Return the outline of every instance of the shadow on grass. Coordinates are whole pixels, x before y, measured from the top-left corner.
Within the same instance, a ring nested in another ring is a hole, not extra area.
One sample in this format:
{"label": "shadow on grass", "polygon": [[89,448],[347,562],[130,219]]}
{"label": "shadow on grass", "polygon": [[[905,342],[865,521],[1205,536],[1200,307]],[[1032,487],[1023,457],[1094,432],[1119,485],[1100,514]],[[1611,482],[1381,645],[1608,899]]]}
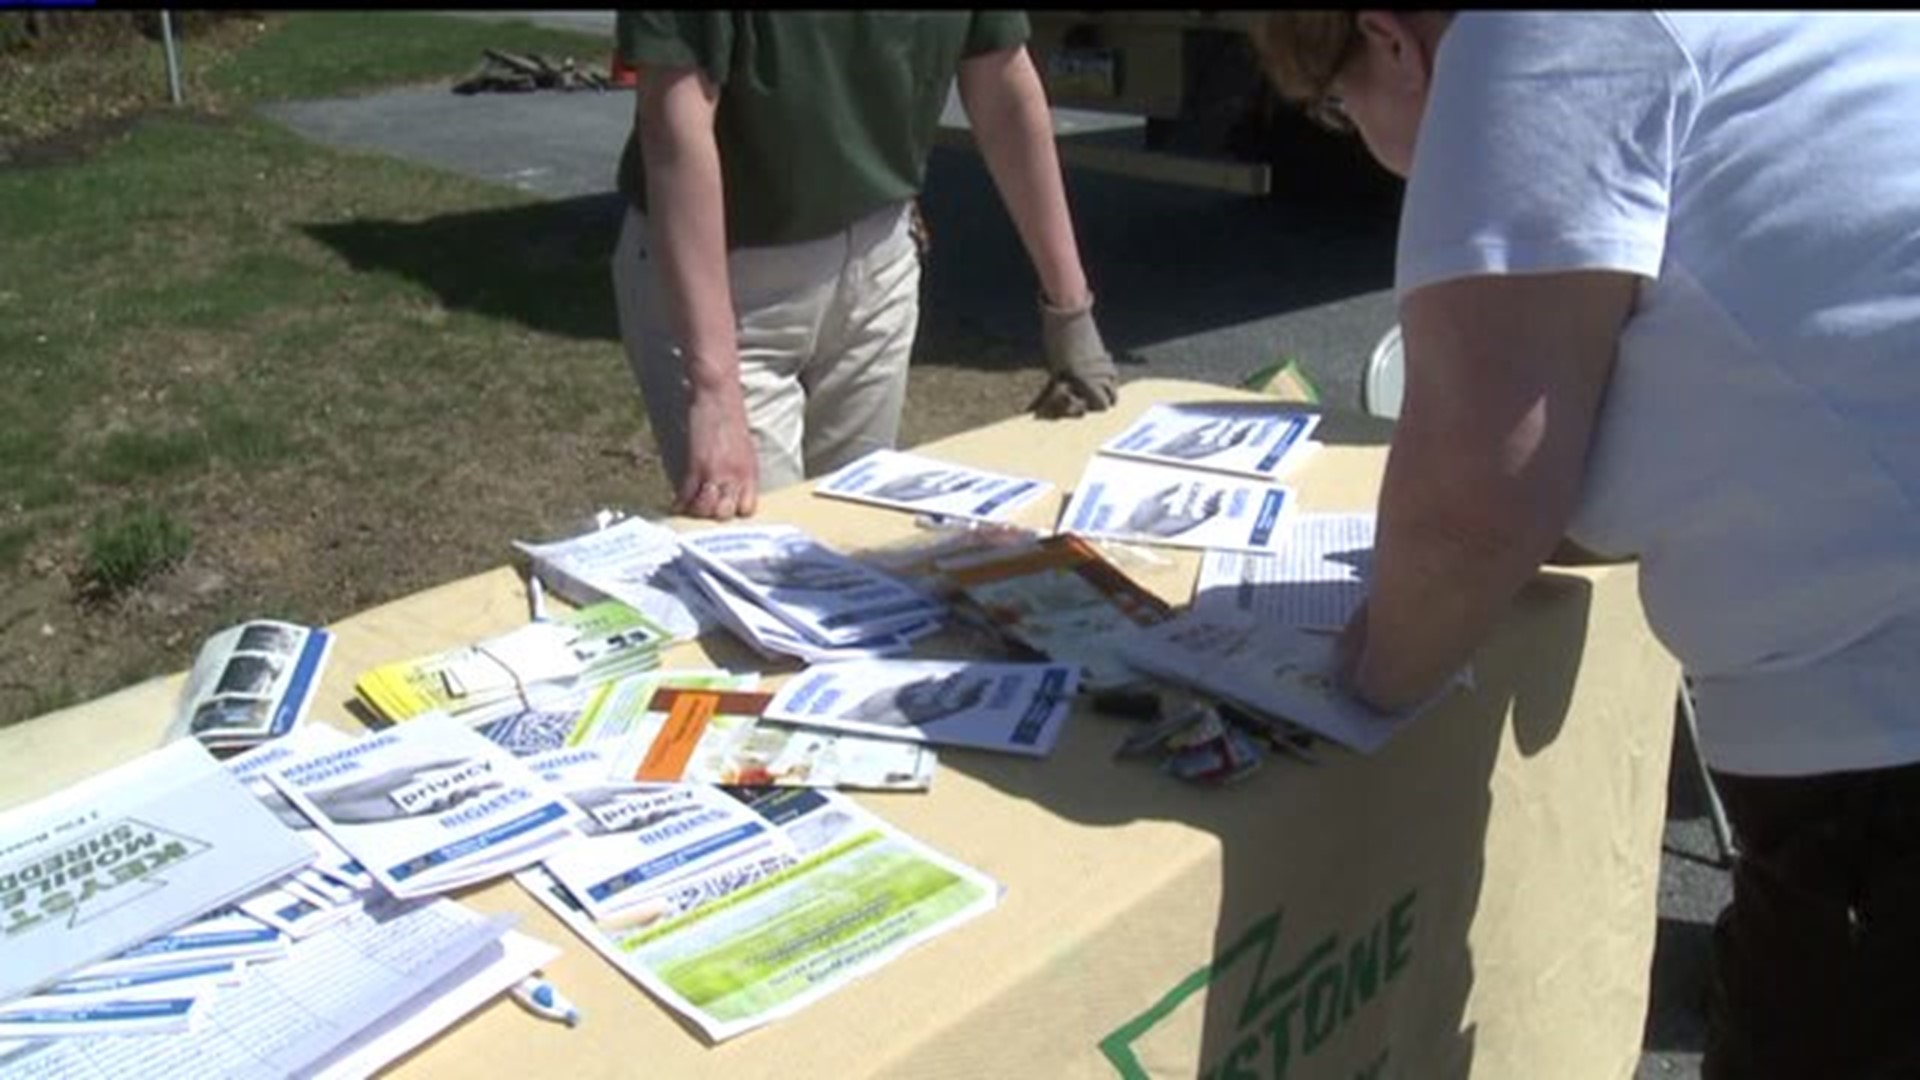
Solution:
{"label": "shadow on grass", "polygon": [[617,193],[606,194],[439,216],[416,222],[371,219],[302,225],[303,232],[342,255],[357,272],[394,275],[429,288],[447,309],[521,324],[534,330],[575,339],[617,341],[619,335],[608,267],[624,205]]}

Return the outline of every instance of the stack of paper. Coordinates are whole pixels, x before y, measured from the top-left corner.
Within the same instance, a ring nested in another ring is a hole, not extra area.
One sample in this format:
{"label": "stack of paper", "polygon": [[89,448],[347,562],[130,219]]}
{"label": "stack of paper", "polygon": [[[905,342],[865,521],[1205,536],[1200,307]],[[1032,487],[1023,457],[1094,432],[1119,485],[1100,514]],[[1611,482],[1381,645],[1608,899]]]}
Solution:
{"label": "stack of paper", "polygon": [[302,756],[265,774],[289,801],[394,896],[412,897],[448,890],[505,873],[540,860],[553,845],[571,837],[578,812],[515,757],[444,712],[368,736],[344,748]]}
{"label": "stack of paper", "polygon": [[231,1080],[271,1080],[298,1075],[332,1080],[368,1076],[509,987],[558,954],[553,947],[510,931],[511,917],[484,918],[452,901],[403,902],[383,897],[324,933],[291,945],[285,959],[253,969],[243,985],[220,996],[207,1011],[204,1022],[162,1038],[39,1039],[0,1045],[0,1077],[55,1077],[103,1080],[132,1076],[217,1076]]}
{"label": "stack of paper", "polygon": [[720,528],[684,535],[680,542],[696,568],[694,579],[715,605],[727,626],[764,657],[796,656],[809,662],[905,653],[916,638],[938,630],[945,615],[945,604],[895,577],[824,546],[794,526],[775,525]]}
{"label": "stack of paper", "polygon": [[244,915],[223,912],[149,941],[108,960],[83,968],[36,994],[0,1005],[0,1038],[36,1039],[165,1034],[186,1031],[222,994],[244,984],[252,966],[285,958],[291,941],[286,936]]}
{"label": "stack of paper", "polygon": [[961,598],[962,608],[1008,639],[1046,658],[1080,665],[1083,684],[1099,690],[1137,680],[1140,676],[1118,656],[1117,645],[1131,627],[1150,625],[1172,616],[1171,607],[1127,576],[1084,539],[1065,533],[1025,549],[1007,549],[941,563],[942,574]]}
{"label": "stack of paper", "polygon": [[717,626],[717,619],[706,599],[689,578],[676,533],[662,524],[631,516],[604,528],[552,543],[515,542],[515,546],[532,558],[534,572],[558,593],[578,605],[586,606],[610,598],[627,604],[664,629],[670,640],[689,640]]}
{"label": "stack of paper", "polygon": [[937,517],[986,522],[1004,522],[1022,507],[1053,489],[1052,483],[1036,479],[1015,477],[891,449],[879,449],[821,479],[814,489],[814,494],[933,515]]}
{"label": "stack of paper", "polygon": [[658,999],[699,1026],[711,1039],[724,1039],[792,1013],[884,965],[920,943],[953,930],[996,906],[1000,890],[995,881],[922,845],[833,791],[782,789],[751,793],[729,789],[752,813],[784,834],[799,862],[766,873],[757,865],[692,876],[662,897],[657,920],[639,928],[599,925],[544,869],[522,872],[520,882],[588,943]]}
{"label": "stack of paper", "polygon": [[640,782],[693,782],[741,786],[805,786],[884,790],[927,790],[938,763],[934,751],[916,743],[804,727],[764,717],[772,694],[662,684],[624,695],[611,687],[597,709],[597,720],[632,717],[618,725],[626,734],[596,743],[606,749],[612,775]]}
{"label": "stack of paper", "polygon": [[270,813],[195,740],[181,740],[0,817],[0,1001],[10,1000],[48,985],[92,963],[178,927],[301,868],[313,859],[312,850]]}
{"label": "stack of paper", "polygon": [[766,707],[767,718],[867,735],[1043,757],[1051,752],[1068,717],[1079,676],[1076,664],[880,660],[843,662],[815,666],[789,680]]}
{"label": "stack of paper", "polygon": [[378,886],[370,874],[315,826],[267,778],[267,773],[297,759],[349,745],[350,737],[330,727],[318,725],[302,729],[230,760],[226,766],[264,805],[313,848],[315,859],[309,866],[236,904],[240,911],[296,939],[304,938],[354,913],[370,898]]}
{"label": "stack of paper", "polygon": [[[631,675],[577,690],[567,696],[550,699],[540,705],[474,726],[477,732],[519,757],[565,748],[622,740],[640,722],[645,700],[660,687],[706,688],[722,690],[751,690],[758,686],[760,676],[756,672],[734,673],[716,669],[687,669],[675,668]],[[638,708],[627,707],[635,698],[644,703]]]}
{"label": "stack of paper", "polygon": [[548,621],[537,621],[473,645],[380,666],[363,673],[355,684],[358,695],[384,718],[399,723],[430,712],[449,712],[472,724],[496,719],[580,687],[659,666],[659,652],[670,634],[639,611],[619,601],[604,601]]}
{"label": "stack of paper", "polygon": [[1214,616],[1190,611],[1166,622],[1136,630],[1121,650],[1129,663],[1156,676],[1232,701],[1250,710],[1299,725],[1354,750],[1369,754],[1384,745],[1403,725],[1432,706],[1432,700],[1402,714],[1382,715],[1340,690],[1335,667],[1336,636],[1277,625],[1242,616]]}

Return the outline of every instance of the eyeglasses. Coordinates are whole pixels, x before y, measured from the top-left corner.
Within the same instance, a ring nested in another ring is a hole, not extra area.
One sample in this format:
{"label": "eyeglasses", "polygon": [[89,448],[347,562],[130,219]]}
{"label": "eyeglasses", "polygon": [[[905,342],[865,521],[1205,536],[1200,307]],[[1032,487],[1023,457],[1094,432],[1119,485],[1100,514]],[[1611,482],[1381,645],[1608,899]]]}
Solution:
{"label": "eyeglasses", "polygon": [[1330,130],[1338,132],[1351,132],[1355,130],[1351,117],[1346,112],[1343,99],[1339,95],[1328,92],[1321,94],[1310,101],[1305,108],[1305,113],[1310,120]]}

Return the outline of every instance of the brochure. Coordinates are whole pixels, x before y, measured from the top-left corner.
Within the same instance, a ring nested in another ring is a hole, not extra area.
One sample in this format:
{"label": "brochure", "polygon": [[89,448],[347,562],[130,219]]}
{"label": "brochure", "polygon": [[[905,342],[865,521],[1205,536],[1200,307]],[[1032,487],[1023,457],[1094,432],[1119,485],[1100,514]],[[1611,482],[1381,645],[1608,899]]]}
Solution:
{"label": "brochure", "polygon": [[518,760],[450,715],[438,713],[365,737],[347,747],[300,758],[267,773],[268,779],[300,810],[394,896],[413,897],[455,888],[530,864],[571,835],[578,813]]}
{"label": "brochure", "polygon": [[911,635],[927,627],[938,628],[933,621],[908,626],[901,632],[885,632],[866,639],[838,645],[825,643],[790,625],[729,580],[702,569],[695,569],[690,576],[709,601],[721,624],[760,655],[773,661],[792,656],[809,663],[906,654],[911,648]]}
{"label": "brochure", "polygon": [[746,860],[782,858],[792,861],[792,843],[781,831],[714,787],[696,784],[655,784],[609,779],[610,762],[598,748],[577,748],[534,756],[527,764],[583,811],[583,836],[553,850],[541,862],[595,920],[603,922],[651,899],[665,887],[687,877]]}
{"label": "brochure", "polygon": [[255,620],[214,633],[201,647],[188,677],[166,741],[191,736],[214,751],[249,747],[286,734],[304,720],[320,681],[334,638],[328,630],[279,621]]}
{"label": "brochure", "polygon": [[1259,713],[1289,721],[1364,754],[1378,750],[1404,725],[1433,705],[1433,700],[1403,714],[1381,714],[1340,691],[1334,674],[1336,635],[1267,623],[1245,616],[1211,616],[1189,611],[1171,620],[1135,631],[1121,649],[1129,662],[1146,672],[1226,699]]}
{"label": "brochure", "polygon": [[0,816],[0,1002],[17,998],[157,935],[164,934],[310,863],[313,851],[270,813],[195,740],[181,740]]}
{"label": "brochure", "polygon": [[1225,615],[1242,614],[1293,626],[1340,630],[1365,598],[1374,542],[1375,516],[1371,513],[1302,513],[1293,515],[1277,554],[1268,555],[1209,550],[1203,557],[1191,604],[1195,612]]}
{"label": "brochure", "polygon": [[1147,544],[1272,552],[1284,534],[1285,517],[1295,501],[1289,489],[1271,483],[1194,469],[1152,464],[1096,454],[1089,460],[1062,518],[1061,531]]}
{"label": "brochure", "polygon": [[791,1014],[881,967],[912,948],[993,909],[1001,891],[994,880],[923,845],[834,792],[788,789],[747,796],[755,812],[778,824],[793,842],[802,861],[770,874],[745,873],[738,880],[708,879],[704,891],[690,884],[672,913],[644,927],[625,929],[598,927],[552,879],[540,871],[523,872],[518,878],[538,900],[624,973],[717,1042]]}
{"label": "brochure", "polygon": [[670,635],[638,610],[617,601],[606,601],[544,621],[534,622],[472,645],[376,667],[359,676],[355,692],[382,717],[397,723],[431,712],[447,711],[473,724],[500,717],[577,687],[657,667],[659,651]]}
{"label": "brochure", "polygon": [[1006,550],[940,564],[947,582],[959,593],[963,603],[998,633],[1050,660],[1080,665],[1082,685],[1105,690],[1140,678],[1116,651],[1128,628],[1153,624],[1171,616],[1172,608],[1109,562],[1094,545],[1077,536],[1063,534],[1045,539],[1031,548]]}
{"label": "brochure", "polygon": [[612,775],[636,781],[708,783],[735,786],[804,786],[888,790],[927,790],[938,762],[934,750],[917,743],[808,728],[763,718],[771,693],[632,682],[637,685],[608,687],[594,711],[598,731],[619,727],[626,734],[596,744],[607,748]]}
{"label": "brochure", "polygon": [[880,660],[817,665],[791,678],[776,694],[765,710],[767,718],[875,736],[1044,757],[1051,752],[1070,712],[1079,679],[1075,664],[922,660],[908,661]]}
{"label": "brochure", "polygon": [[632,516],[603,528],[551,543],[515,542],[514,546],[531,557],[535,572],[559,594],[584,607],[606,599],[619,600],[640,612],[664,630],[669,641],[689,640],[716,627],[718,621],[688,577],[677,533],[663,524]]}
{"label": "brochure", "polygon": [[[163,1037],[42,1039],[0,1050],[0,1080],[57,1076],[93,1080],[128,1077],[221,1077],[225,1080],[279,1080],[291,1076],[307,1076],[412,1016],[428,1013],[433,997],[459,989],[455,979],[507,951],[518,955],[518,963],[496,973],[485,994],[488,999],[558,954],[556,949],[511,931],[512,916],[484,917],[450,900],[403,902],[382,896],[329,931],[293,945],[284,960],[250,971],[246,986],[213,1000],[202,1024]],[[359,1069],[338,1072],[329,1067],[323,1075],[365,1076],[424,1037],[419,1032],[377,1061],[361,1057]],[[459,1019],[457,1014],[438,1016],[435,1031]],[[469,1008],[483,1000],[464,996]]]}
{"label": "brochure", "polygon": [[1271,480],[1294,467],[1318,446],[1308,438],[1318,426],[1320,415],[1262,403],[1207,403],[1203,404],[1157,404],[1150,407],[1125,430],[1099,447],[1099,452],[1186,467],[1215,470]]}
{"label": "brochure", "polygon": [[879,449],[819,480],[813,494],[951,518],[988,522],[1005,521],[1023,507],[1054,488],[1048,481],[1004,475],[898,450]]}
{"label": "brochure", "polygon": [[655,688],[667,686],[751,691],[760,682],[758,672],[733,673],[718,669],[670,669],[631,675],[584,688],[534,707],[474,727],[476,731],[520,758],[561,748],[622,739],[642,719],[639,713],[605,703],[628,700],[632,695],[649,695]]}
{"label": "brochure", "polygon": [[926,625],[944,615],[944,604],[890,575],[821,544],[796,527],[780,525],[718,528],[682,536],[683,548],[711,573],[725,580],[790,627],[823,645],[847,645]]}

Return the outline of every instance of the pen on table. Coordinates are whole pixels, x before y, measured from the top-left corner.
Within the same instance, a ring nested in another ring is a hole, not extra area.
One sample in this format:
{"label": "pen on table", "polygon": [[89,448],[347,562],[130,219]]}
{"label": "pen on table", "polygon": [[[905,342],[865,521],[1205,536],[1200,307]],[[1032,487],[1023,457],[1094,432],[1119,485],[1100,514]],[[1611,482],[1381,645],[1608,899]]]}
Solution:
{"label": "pen on table", "polygon": [[532,622],[544,622],[547,618],[543,584],[536,573],[530,573],[528,580],[528,593]]}
{"label": "pen on table", "polygon": [[530,975],[510,987],[513,998],[538,1016],[563,1022],[570,1027],[576,1026],[581,1020],[581,1011],[556,990],[550,982],[538,975]]}

